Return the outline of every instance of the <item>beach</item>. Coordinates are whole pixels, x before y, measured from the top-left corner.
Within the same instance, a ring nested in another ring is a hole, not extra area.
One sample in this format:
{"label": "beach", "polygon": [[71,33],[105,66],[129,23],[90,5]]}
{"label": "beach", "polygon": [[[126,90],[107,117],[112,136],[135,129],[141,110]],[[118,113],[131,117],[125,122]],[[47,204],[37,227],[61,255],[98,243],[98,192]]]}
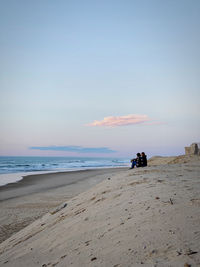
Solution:
{"label": "beach", "polygon": [[[34,177],[27,177],[18,183],[9,185],[2,189],[3,196],[0,203],[3,216],[9,220],[7,216],[13,213],[12,224],[14,217],[34,217],[34,210],[41,210],[41,214],[35,213],[39,218],[20,231],[12,235],[0,244],[0,266],[27,266],[72,266],[76,267],[83,266],[103,266],[107,267],[140,266],[153,266],[157,267],[168,266],[200,266],[200,161],[199,156],[181,156],[168,158],[156,157],[149,161],[149,167],[135,169],[121,168],[92,170],[70,173],[51,174]],[[64,181],[66,176],[71,176],[67,185]],[[76,176],[77,182],[73,183],[74,177]]]}
{"label": "beach", "polygon": [[64,172],[42,174],[37,174],[24,177],[23,179],[16,183],[12,183],[0,187],[0,209],[1,213],[0,220],[0,242],[6,239],[40,217],[65,201],[92,187],[98,183],[104,180],[109,176],[122,172],[125,168],[108,168],[104,169],[100,168],[101,169]]}

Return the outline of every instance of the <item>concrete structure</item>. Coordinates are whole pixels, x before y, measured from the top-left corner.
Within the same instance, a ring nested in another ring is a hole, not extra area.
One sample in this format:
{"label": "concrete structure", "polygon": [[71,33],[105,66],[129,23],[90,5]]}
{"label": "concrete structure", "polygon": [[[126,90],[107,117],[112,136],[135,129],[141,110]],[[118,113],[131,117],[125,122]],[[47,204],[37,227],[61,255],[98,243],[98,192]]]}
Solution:
{"label": "concrete structure", "polygon": [[185,155],[200,155],[200,143],[195,143],[191,144],[189,147],[185,147]]}

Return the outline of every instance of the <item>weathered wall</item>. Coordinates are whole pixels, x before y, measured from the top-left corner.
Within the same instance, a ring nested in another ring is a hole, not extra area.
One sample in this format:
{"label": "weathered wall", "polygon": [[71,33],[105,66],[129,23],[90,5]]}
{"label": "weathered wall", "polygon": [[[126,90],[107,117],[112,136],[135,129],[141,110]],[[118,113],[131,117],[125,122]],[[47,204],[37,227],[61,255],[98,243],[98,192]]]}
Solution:
{"label": "weathered wall", "polygon": [[189,147],[185,147],[185,154],[188,155],[200,155],[200,149],[197,143],[195,143],[191,144]]}

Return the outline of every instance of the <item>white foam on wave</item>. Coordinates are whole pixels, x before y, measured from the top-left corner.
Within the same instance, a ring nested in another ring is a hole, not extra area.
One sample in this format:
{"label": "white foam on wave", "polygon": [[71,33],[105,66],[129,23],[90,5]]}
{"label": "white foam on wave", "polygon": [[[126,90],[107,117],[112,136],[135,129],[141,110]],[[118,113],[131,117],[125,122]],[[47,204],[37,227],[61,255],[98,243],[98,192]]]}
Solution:
{"label": "white foam on wave", "polygon": [[5,184],[14,183],[20,181],[22,178],[23,180],[23,177],[21,173],[11,173],[9,174],[0,174],[0,186],[7,185]]}
{"label": "white foam on wave", "polygon": [[58,171],[42,171],[40,172],[35,172],[17,173],[1,174],[0,175],[0,186],[2,186],[12,183],[16,183],[23,179],[25,176],[41,174],[50,173],[54,173]]}

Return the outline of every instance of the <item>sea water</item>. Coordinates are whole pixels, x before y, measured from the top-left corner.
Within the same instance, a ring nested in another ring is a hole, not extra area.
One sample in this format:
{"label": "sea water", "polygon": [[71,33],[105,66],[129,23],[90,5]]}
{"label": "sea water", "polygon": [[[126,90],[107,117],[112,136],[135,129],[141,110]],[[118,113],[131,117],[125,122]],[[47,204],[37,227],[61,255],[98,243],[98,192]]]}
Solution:
{"label": "sea water", "polygon": [[52,172],[72,171],[89,169],[119,167],[128,166],[129,159],[101,158],[75,157],[0,157],[0,186],[10,183],[16,182],[22,179],[24,176],[32,174],[38,174]]}

